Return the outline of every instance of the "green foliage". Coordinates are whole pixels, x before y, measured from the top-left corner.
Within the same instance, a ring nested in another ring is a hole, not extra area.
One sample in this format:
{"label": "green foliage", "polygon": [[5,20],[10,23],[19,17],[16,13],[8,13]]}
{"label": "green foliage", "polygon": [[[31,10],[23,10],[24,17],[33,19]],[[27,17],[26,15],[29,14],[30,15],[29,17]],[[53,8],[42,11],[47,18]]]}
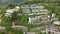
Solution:
{"label": "green foliage", "polygon": [[0,32],[0,34],[2,34],[2,32]]}
{"label": "green foliage", "polygon": [[18,17],[18,12],[14,11],[16,12],[13,12],[11,16],[12,16],[11,19],[11,21],[17,21]]}
{"label": "green foliage", "polygon": [[6,7],[7,9],[10,8],[11,9],[15,8],[15,5],[11,4],[10,4]]}
{"label": "green foliage", "polygon": [[6,13],[6,8],[2,8],[1,11],[0,15],[1,14],[2,15],[4,15],[5,11]]}
{"label": "green foliage", "polygon": [[11,31],[12,27],[11,29],[11,21],[10,17],[4,17],[2,20],[1,26],[7,27],[6,28],[7,31]]}
{"label": "green foliage", "polygon": [[17,23],[19,25],[24,25],[28,24],[28,16],[22,15],[23,16],[19,16],[19,19]]}
{"label": "green foliage", "polygon": [[39,30],[38,34],[42,34],[41,30],[40,32]]}
{"label": "green foliage", "polygon": [[20,29],[13,29],[13,34],[23,34],[23,31]]}
{"label": "green foliage", "polygon": [[19,13],[21,13],[22,15],[23,11],[21,7],[20,6]]}

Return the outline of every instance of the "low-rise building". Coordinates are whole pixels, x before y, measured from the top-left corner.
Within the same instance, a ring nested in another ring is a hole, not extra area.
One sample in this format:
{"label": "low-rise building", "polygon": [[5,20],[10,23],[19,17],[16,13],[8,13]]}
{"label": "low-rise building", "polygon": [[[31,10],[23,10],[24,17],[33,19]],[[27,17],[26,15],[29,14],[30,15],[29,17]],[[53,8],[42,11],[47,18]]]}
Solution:
{"label": "low-rise building", "polygon": [[49,15],[44,15],[46,16],[36,16],[32,17],[34,16],[30,17],[29,18],[29,22],[27,23],[34,24],[39,24],[49,22],[50,17],[47,16]]}
{"label": "low-rise building", "polygon": [[22,11],[23,9],[23,13],[30,13],[30,9],[28,8],[23,8]]}
{"label": "low-rise building", "polygon": [[40,11],[37,9],[32,9],[32,13],[35,13]]}
{"label": "low-rise building", "polygon": [[7,9],[5,15],[6,16],[10,16],[11,18],[11,14],[16,11],[17,13],[19,11],[20,7],[16,6],[15,8],[11,9]]}
{"label": "low-rise building", "polygon": [[60,21],[55,21],[54,24],[56,25],[60,25]]}
{"label": "low-rise building", "polygon": [[53,13],[52,16],[53,17],[57,16]]}
{"label": "low-rise building", "polygon": [[9,9],[5,11],[7,12],[5,13],[11,13],[15,12],[11,9]]}
{"label": "low-rise building", "polygon": [[34,17],[29,17],[29,21],[28,24],[40,23],[41,20],[40,19],[41,16],[38,16]]}
{"label": "low-rise building", "polygon": [[[28,24],[41,24],[41,22],[48,22],[50,17],[46,16],[48,14],[48,10],[43,8],[45,8],[45,6],[38,6],[39,5],[33,4],[33,5],[24,5],[24,6],[21,6],[22,9],[23,10],[23,13],[27,14],[29,16],[29,21],[28,21]],[[41,15],[42,15],[42,18]],[[44,15],[46,15],[44,16]],[[46,16],[46,17],[45,16]],[[39,18],[38,17],[39,17]]]}
{"label": "low-rise building", "polygon": [[9,16],[9,18],[14,11],[11,9],[7,9],[5,15],[5,16]]}
{"label": "low-rise building", "polygon": [[29,5],[31,6],[27,5],[21,6],[21,7],[23,11],[23,13],[32,13],[30,12],[34,13],[38,12],[36,13],[41,13],[40,9],[41,10],[42,9],[43,11],[41,12],[43,13],[47,12],[47,10],[43,10],[44,9],[44,6],[39,6],[32,4],[34,5]]}
{"label": "low-rise building", "polygon": [[54,24],[50,25],[46,28],[46,34],[60,34],[60,30],[57,28],[56,28]]}

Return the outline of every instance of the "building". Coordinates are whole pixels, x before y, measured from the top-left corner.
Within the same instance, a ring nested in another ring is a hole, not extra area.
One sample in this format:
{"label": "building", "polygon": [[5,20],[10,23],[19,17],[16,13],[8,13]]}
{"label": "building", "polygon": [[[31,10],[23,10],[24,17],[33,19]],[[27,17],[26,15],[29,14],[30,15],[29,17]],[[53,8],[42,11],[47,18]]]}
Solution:
{"label": "building", "polygon": [[32,13],[35,13],[40,11],[37,9],[32,9]]}
{"label": "building", "polygon": [[60,34],[60,30],[57,28],[56,28],[54,24],[50,25],[46,28],[46,34]]}
{"label": "building", "polygon": [[60,25],[60,21],[55,21],[54,24],[56,25]]}
{"label": "building", "polygon": [[41,15],[39,16],[33,16],[29,17],[29,22],[27,23],[32,24],[38,24],[45,23],[49,22],[50,17],[49,19],[48,15],[43,16],[45,15]]}
{"label": "building", "polygon": [[34,5],[29,5],[31,6],[27,5],[21,6],[21,7],[23,11],[23,13],[37,13],[48,14],[48,10],[43,8],[45,8],[45,6],[40,6],[33,4]]}
{"label": "building", "polygon": [[21,7],[23,11],[23,13],[30,13],[30,10],[29,5],[23,5],[25,6],[21,6]]}
{"label": "building", "polygon": [[21,7],[23,11],[23,13],[28,14],[29,18],[28,24],[41,24],[42,21],[44,24],[44,22],[48,22],[50,17],[48,17],[48,10],[43,8],[45,8],[45,6],[39,6],[35,4],[31,4],[33,5],[27,5],[21,6]]}
{"label": "building", "polygon": [[53,12],[52,17],[55,17],[55,14]]}
{"label": "building", "polygon": [[45,16],[47,15],[41,17],[41,22],[44,23],[45,22],[49,22],[50,17],[47,16],[49,15]]}
{"label": "building", "polygon": [[42,16],[36,16],[34,17],[29,17],[29,23],[28,21],[29,24],[40,23],[41,19],[39,18]]}
{"label": "building", "polygon": [[23,8],[23,13],[30,13],[30,9],[28,8]]}
{"label": "building", "polygon": [[11,16],[11,14],[15,12],[15,11],[18,12],[20,8],[19,6],[14,7],[16,8],[11,9],[7,9],[5,15],[6,16],[12,17]]}

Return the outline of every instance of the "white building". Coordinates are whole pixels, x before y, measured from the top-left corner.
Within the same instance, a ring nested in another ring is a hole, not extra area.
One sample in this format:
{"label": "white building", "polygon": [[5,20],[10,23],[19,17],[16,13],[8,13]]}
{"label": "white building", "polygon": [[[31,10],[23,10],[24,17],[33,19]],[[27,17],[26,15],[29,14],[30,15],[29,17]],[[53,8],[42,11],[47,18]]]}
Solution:
{"label": "white building", "polygon": [[59,29],[56,28],[54,24],[51,25],[46,28],[46,34],[60,34],[60,33]]}
{"label": "white building", "polygon": [[19,7],[15,6],[17,7],[12,9],[7,9],[5,15],[6,16],[10,16],[11,18],[11,14],[14,12],[19,10]]}
{"label": "white building", "polygon": [[34,24],[34,23],[36,20],[36,18],[30,18],[29,16],[29,20],[28,24]]}
{"label": "white building", "polygon": [[10,16],[11,18],[11,14],[9,13],[5,13],[5,16]]}
{"label": "white building", "polygon": [[5,11],[7,12],[5,13],[11,13],[15,12],[11,9],[9,9]]}
{"label": "white building", "polygon": [[39,12],[39,10],[37,9],[32,9],[33,14],[34,13]]}
{"label": "white building", "polygon": [[28,24],[40,23],[41,20],[40,19],[41,16],[38,16],[34,17],[29,17],[29,21]]}
{"label": "white building", "polygon": [[25,5],[20,7],[23,9],[24,8],[29,8],[29,5]]}
{"label": "white building", "polygon": [[46,8],[43,6],[39,6],[40,9]]}
{"label": "white building", "polygon": [[14,7],[17,9],[20,9],[20,7],[18,6]]}
{"label": "white building", "polygon": [[30,9],[28,8],[24,8],[23,11],[23,13],[30,13]]}
{"label": "white building", "polygon": [[32,13],[37,13],[35,12],[41,13],[40,11],[42,8],[43,11],[41,12],[44,13],[42,12],[45,11],[46,13],[46,10],[44,10],[43,9],[44,9],[44,6],[38,6],[35,4],[32,5],[31,6],[27,5],[21,6],[22,10],[23,8],[23,13],[30,13],[32,10]]}
{"label": "white building", "polygon": [[14,11],[19,11],[20,7],[18,6],[16,6],[14,10],[13,8]]}
{"label": "white building", "polygon": [[[21,7],[23,11],[23,13],[25,13],[25,14],[28,13],[28,16],[30,16],[29,18],[28,24],[40,23],[42,19],[42,23],[44,21],[45,22],[45,21],[48,22],[50,17],[49,16],[46,17],[44,15],[47,15],[48,14],[48,10],[43,8],[45,8],[45,6],[39,6],[35,4],[29,6],[29,5],[25,5]],[[40,16],[43,15],[43,17],[38,18],[36,16],[38,16],[38,17]],[[36,15],[35,17],[33,15]],[[33,17],[31,17],[32,15]],[[39,16],[38,15],[39,15]]]}
{"label": "white building", "polygon": [[40,13],[45,14],[43,13],[48,14],[48,10],[46,9],[40,9]]}
{"label": "white building", "polygon": [[54,24],[56,25],[60,25],[60,21],[55,21]]}
{"label": "white building", "polygon": [[14,11],[11,9],[7,9],[9,10],[6,10],[5,16],[7,16],[11,17],[11,15]]}
{"label": "white building", "polygon": [[52,17],[55,17],[55,14],[53,12]]}
{"label": "white building", "polygon": [[32,4],[30,8],[33,9],[37,9],[35,8],[41,9],[46,8],[44,6],[40,6],[36,5],[33,4],[33,6]]}

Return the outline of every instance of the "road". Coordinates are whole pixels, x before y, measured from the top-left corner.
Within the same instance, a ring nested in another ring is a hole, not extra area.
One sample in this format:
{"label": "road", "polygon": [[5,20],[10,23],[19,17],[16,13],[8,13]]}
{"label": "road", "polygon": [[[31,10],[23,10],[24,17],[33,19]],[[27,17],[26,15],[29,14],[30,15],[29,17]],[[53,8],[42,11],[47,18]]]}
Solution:
{"label": "road", "polygon": [[[27,27],[23,26],[15,25],[17,26],[12,26],[12,28],[16,28],[21,29],[24,31],[27,31]],[[0,26],[0,31],[5,30],[5,27]]]}

